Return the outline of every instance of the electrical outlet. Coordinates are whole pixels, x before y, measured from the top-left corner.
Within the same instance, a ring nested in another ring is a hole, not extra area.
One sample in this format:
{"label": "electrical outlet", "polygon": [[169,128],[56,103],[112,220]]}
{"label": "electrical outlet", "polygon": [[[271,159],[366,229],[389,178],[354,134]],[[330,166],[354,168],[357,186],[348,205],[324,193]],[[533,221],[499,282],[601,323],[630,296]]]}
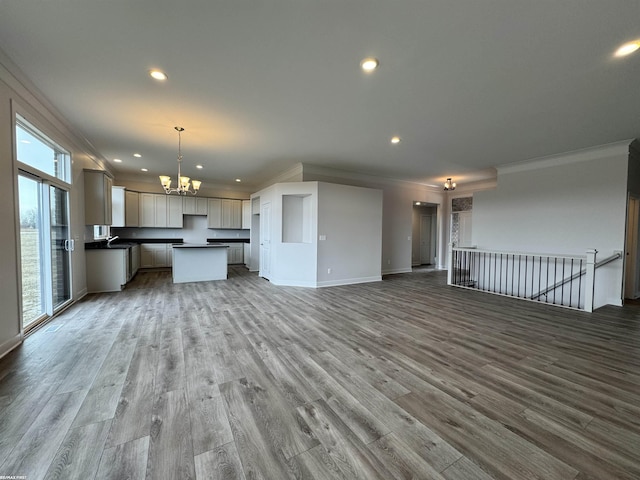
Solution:
{"label": "electrical outlet", "polygon": [[328,269],[327,273],[330,274],[331,274],[332,270],[333,269],[329,268]]}

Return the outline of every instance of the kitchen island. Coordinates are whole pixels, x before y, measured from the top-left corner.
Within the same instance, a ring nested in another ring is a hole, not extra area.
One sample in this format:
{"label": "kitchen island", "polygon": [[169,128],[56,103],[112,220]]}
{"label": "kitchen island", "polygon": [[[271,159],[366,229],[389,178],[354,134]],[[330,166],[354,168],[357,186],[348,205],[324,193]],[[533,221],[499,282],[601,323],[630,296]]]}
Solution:
{"label": "kitchen island", "polygon": [[172,251],[172,260],[173,283],[177,283],[196,282],[227,279],[227,245],[215,243],[211,244],[174,244]]}

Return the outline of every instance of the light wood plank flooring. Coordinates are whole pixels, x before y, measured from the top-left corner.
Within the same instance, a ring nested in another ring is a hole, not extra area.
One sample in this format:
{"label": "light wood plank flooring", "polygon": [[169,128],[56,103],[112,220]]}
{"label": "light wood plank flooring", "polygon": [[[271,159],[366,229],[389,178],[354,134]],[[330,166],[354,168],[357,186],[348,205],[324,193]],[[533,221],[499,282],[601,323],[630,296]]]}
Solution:
{"label": "light wood plank flooring", "polygon": [[640,478],[640,306],[605,307],[592,315],[447,287],[444,272],[418,272],[387,277],[383,282],[314,290],[276,287],[242,268],[233,267],[228,281],[172,285],[169,272],[141,272],[122,293],[89,296],[28,338],[21,347],[0,361],[0,475],[24,475],[29,479],[360,479],[506,479],[600,480]]}

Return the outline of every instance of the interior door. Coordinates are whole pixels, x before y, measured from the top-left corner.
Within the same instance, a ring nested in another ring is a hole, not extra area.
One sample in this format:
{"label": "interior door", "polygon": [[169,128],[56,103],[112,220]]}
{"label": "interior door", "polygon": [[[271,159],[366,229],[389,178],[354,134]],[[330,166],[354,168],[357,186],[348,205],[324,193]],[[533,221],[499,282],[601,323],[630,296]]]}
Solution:
{"label": "interior door", "polygon": [[271,254],[270,251],[271,238],[270,222],[271,216],[270,212],[271,206],[270,202],[266,202],[261,205],[260,224],[260,276],[269,279],[270,275]]}
{"label": "interior door", "polygon": [[431,253],[432,225],[432,215],[420,215],[420,264],[428,264],[432,263]]}

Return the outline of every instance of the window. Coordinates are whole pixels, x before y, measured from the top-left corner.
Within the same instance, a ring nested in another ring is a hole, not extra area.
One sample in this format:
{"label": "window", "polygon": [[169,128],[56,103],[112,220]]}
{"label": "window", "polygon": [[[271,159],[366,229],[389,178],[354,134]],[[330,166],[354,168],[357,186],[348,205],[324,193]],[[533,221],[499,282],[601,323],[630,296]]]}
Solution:
{"label": "window", "polygon": [[70,166],[70,154],[41,134],[25,120],[18,115],[16,122],[16,149],[18,162],[29,166],[38,171],[60,180],[66,183],[71,183]]}
{"label": "window", "polygon": [[94,234],[93,232],[93,236],[94,240],[99,240],[108,238],[110,234],[110,227],[106,225],[95,225],[93,228]]}

